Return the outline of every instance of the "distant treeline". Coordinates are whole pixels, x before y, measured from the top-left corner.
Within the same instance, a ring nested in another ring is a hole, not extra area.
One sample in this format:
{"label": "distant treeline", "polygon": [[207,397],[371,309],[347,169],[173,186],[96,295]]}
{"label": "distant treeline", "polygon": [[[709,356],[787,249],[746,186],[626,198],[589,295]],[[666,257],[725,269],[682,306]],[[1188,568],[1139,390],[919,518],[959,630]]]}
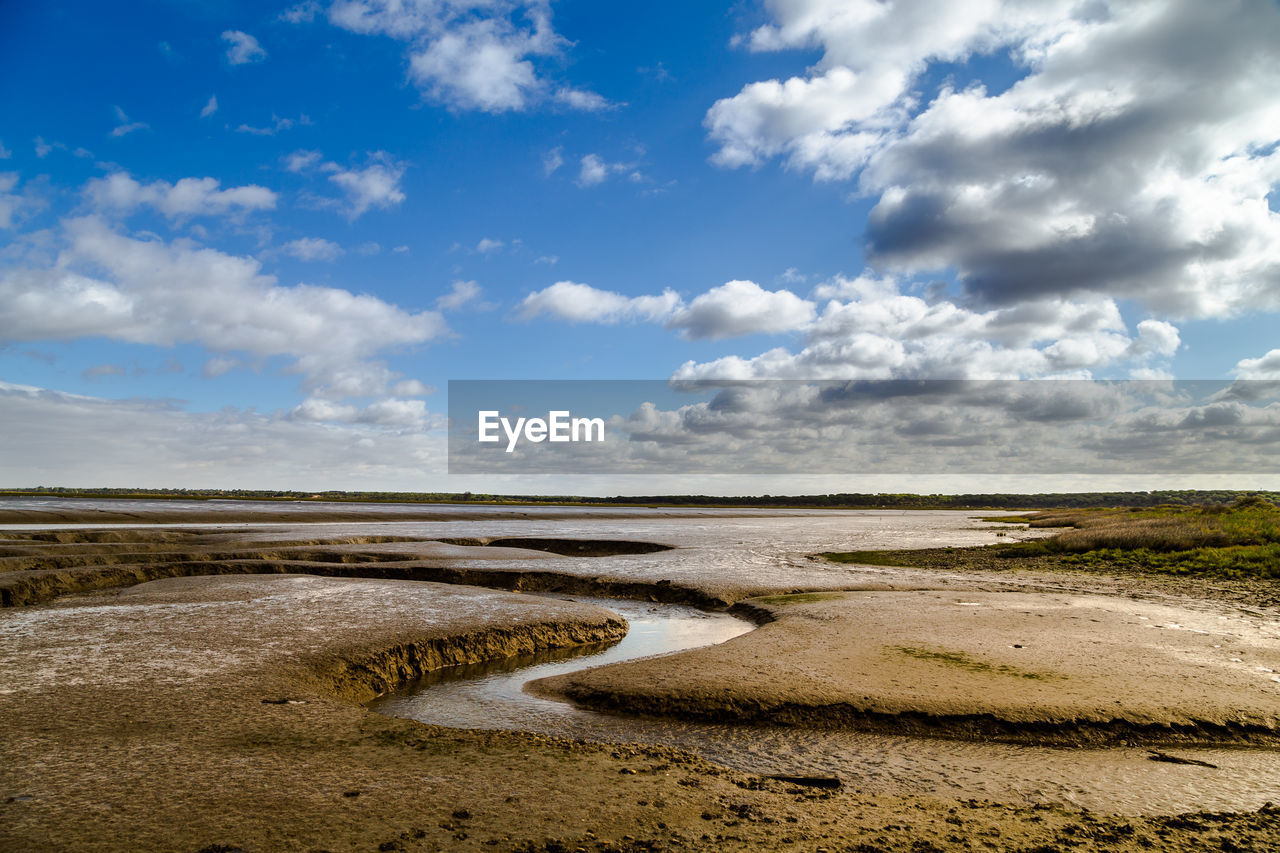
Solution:
{"label": "distant treeline", "polygon": [[433,493],[334,491],[318,492],[224,489],[65,488],[41,487],[0,490],[0,496],[29,496],[208,500],[215,499],[357,502],[526,504],[652,506],[935,509],[942,508],[1036,509],[1047,508],[1183,506],[1225,504],[1253,495],[1280,503],[1280,492],[1219,490],[1169,490],[1138,492],[1091,492],[1048,494],[911,494],[907,493],[727,496],[705,495],[664,495],[595,497],[564,495],[533,496],[467,493]]}

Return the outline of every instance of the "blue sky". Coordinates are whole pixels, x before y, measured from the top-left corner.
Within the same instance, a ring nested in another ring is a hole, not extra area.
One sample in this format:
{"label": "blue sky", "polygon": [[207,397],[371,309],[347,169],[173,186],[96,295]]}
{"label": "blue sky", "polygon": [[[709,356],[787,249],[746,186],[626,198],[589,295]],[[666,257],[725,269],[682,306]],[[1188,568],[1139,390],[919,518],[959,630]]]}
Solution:
{"label": "blue sky", "polygon": [[[8,435],[5,484],[497,489],[445,475],[439,453],[448,379],[881,378],[1263,378],[1280,376],[1280,209],[1275,188],[1280,178],[1280,10],[1275,2],[899,2],[791,0],[634,6],[547,0],[346,0],[294,3],[152,2],[0,4],[0,253],[0,417]],[[256,450],[230,453],[238,435]]]}

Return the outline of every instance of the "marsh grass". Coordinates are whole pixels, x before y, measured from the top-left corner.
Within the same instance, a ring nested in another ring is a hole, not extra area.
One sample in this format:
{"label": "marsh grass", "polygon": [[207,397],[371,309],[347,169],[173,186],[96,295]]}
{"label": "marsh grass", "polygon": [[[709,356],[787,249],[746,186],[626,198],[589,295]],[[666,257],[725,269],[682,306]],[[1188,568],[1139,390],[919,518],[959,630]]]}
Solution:
{"label": "marsh grass", "polygon": [[1022,519],[1033,527],[1070,527],[1052,538],[995,546],[1002,557],[1057,556],[1065,563],[1088,567],[1131,568],[1183,574],[1209,574],[1227,577],[1280,577],[1280,508],[1260,498],[1248,497],[1229,505],[1198,507],[1169,506],[1134,510],[1090,510],[1038,513]]}

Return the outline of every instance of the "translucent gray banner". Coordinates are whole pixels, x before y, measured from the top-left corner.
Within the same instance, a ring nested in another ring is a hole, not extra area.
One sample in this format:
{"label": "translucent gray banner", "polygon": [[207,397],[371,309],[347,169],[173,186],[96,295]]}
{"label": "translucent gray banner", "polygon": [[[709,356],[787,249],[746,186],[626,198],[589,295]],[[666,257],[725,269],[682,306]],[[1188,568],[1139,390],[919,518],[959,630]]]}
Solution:
{"label": "translucent gray banner", "polygon": [[1280,381],[904,380],[819,381],[779,380],[677,382],[662,380],[469,380],[449,382],[449,474],[874,474],[1102,474],[1109,475],[1254,474],[1280,469]]}

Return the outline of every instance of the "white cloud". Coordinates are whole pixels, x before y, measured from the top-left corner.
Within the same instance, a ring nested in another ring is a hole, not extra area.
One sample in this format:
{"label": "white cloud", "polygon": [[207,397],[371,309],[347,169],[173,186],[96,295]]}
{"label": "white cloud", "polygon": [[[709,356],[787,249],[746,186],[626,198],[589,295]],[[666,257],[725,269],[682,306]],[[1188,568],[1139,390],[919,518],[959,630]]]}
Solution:
{"label": "white cloud", "polygon": [[270,125],[262,126],[253,126],[243,123],[235,127],[235,132],[261,136],[274,136],[280,132],[289,130],[298,125],[307,126],[312,124],[311,119],[305,114],[301,114],[298,119],[283,118],[273,114]]}
{"label": "white cloud", "polygon": [[7,159],[11,158],[12,154],[10,150],[5,147],[2,140],[0,140],[0,159]]}
{"label": "white cloud", "polygon": [[408,379],[398,381],[391,386],[391,393],[398,397],[409,397],[428,396],[437,392],[434,387],[427,385],[416,379]]}
{"label": "white cloud", "polygon": [[815,305],[786,290],[766,291],[752,281],[734,280],[699,295],[690,304],[675,311],[667,321],[668,328],[679,329],[689,339],[717,339],[761,333],[778,333],[802,329],[814,320]]}
{"label": "white cloud", "polygon": [[189,216],[216,216],[239,212],[275,209],[277,197],[273,191],[259,185],[249,185],[220,189],[220,182],[212,177],[196,178],[184,178],[173,184],[159,180],[146,184],[140,183],[127,173],[117,172],[105,178],[90,180],[84,190],[85,197],[95,209],[102,211],[117,211],[130,212],[144,205],[152,207],[170,218]]}
{"label": "white cloud", "polygon": [[476,281],[454,281],[449,293],[437,299],[436,306],[438,310],[455,310],[478,299],[482,290]]}
{"label": "white cloud", "polygon": [[320,4],[314,0],[306,0],[288,8],[279,15],[280,20],[295,24],[312,22],[322,10]]}
{"label": "white cloud", "polygon": [[284,356],[294,358],[293,371],[303,376],[303,388],[317,396],[367,396],[379,394],[395,377],[373,356],[387,348],[422,344],[448,332],[442,316],[434,311],[410,313],[370,295],[358,295],[342,289],[301,284],[285,288],[263,273],[257,260],[198,247],[187,241],[140,240],[117,233],[95,216],[64,221],[64,246],[54,266],[9,269],[0,276],[0,337],[12,340],[67,339],[93,337],[164,346],[194,342],[217,354],[245,353],[257,357]]}
{"label": "white cloud", "polygon": [[33,140],[34,151],[38,159],[42,159],[52,152],[53,146],[49,144],[41,137],[37,136]]}
{"label": "white cloud", "polygon": [[[149,124],[142,122],[131,122],[126,114],[119,106],[115,106],[113,110],[118,122],[117,126],[108,135],[113,138],[118,138],[141,129],[149,129]],[[42,158],[52,149],[47,145],[37,136],[37,155]]]}
{"label": "white cloud", "polygon": [[[1095,298],[1073,301],[1049,299],[984,311],[961,307],[946,300],[930,300],[904,292],[897,280],[867,275],[856,278],[837,277],[815,289],[814,298],[826,301],[816,319],[804,326],[804,346],[795,352],[779,346],[749,359],[734,355],[706,363],[686,362],[675,374],[677,378],[774,378],[817,379],[964,378],[979,379],[1045,377],[1088,378],[1094,371],[1131,363],[1136,369],[1157,370],[1150,361],[1172,356],[1180,342],[1178,329],[1165,321],[1145,320],[1130,335],[1114,300]],[[795,320],[801,321],[800,307],[796,306]]]}
{"label": "white cloud", "polygon": [[609,170],[607,165],[597,154],[589,154],[582,157],[579,174],[577,181],[579,185],[584,187],[593,186],[601,183],[607,178]]}
{"label": "white cloud", "polygon": [[287,171],[295,173],[302,173],[318,166],[322,160],[322,153],[317,150],[304,150],[300,149],[285,156],[282,160]]}
{"label": "white cloud", "polygon": [[200,117],[203,118],[209,117],[215,114],[219,108],[216,95],[211,95],[208,101],[200,112]]}
{"label": "white cloud", "polygon": [[563,148],[558,146],[545,154],[543,158],[543,167],[544,175],[549,176],[558,170],[564,164],[563,152]]}
{"label": "white cloud", "polygon": [[2,172],[0,176],[0,229],[8,229],[14,227],[18,219],[19,214],[24,206],[24,197],[14,192],[19,182],[19,175],[15,172]]}
{"label": "white cloud", "polygon": [[556,90],[552,100],[578,110],[587,111],[597,111],[611,108],[613,105],[604,97],[594,92],[566,87]]}
{"label": "white cloud", "polygon": [[261,61],[267,57],[267,53],[261,46],[255,37],[242,31],[234,30],[227,30],[222,33],[221,37],[229,46],[226,52],[226,58],[231,65],[240,65],[253,63]]}
{"label": "white cloud", "polygon": [[351,405],[336,403],[327,399],[309,398],[289,412],[289,420],[305,422],[321,422],[335,424],[366,424],[387,427],[423,429],[439,428],[443,419],[427,411],[424,400],[388,398],[373,401],[363,408]]}
{"label": "white cloud", "polygon": [[502,240],[485,237],[480,240],[475,247],[475,251],[482,254],[486,254],[497,251],[503,248],[506,244]]}
{"label": "white cloud", "polygon": [[343,190],[348,199],[347,216],[353,220],[373,208],[388,208],[399,204],[407,198],[400,186],[404,171],[404,167],[390,158],[385,152],[378,151],[370,155],[369,164],[363,168],[338,169],[329,175],[329,180]]}
{"label": "white cloud", "polygon": [[0,444],[0,466],[13,483],[35,484],[54,481],[76,486],[126,482],[152,486],[223,487],[229,482],[248,488],[422,490],[424,475],[444,476],[445,441],[440,416],[428,414],[418,419],[414,411],[401,412],[398,426],[393,407],[376,408],[365,420],[349,423],[322,423],[236,410],[192,414],[161,403],[135,400],[119,401],[0,383],[0,433],[8,439]]}
{"label": "white cloud", "polygon": [[481,20],[442,33],[410,56],[410,78],[437,99],[460,106],[494,112],[522,109],[538,86],[538,80],[528,55],[539,52],[535,45],[538,40],[536,33],[513,33],[493,20]]}
{"label": "white cloud", "polygon": [[202,377],[207,379],[219,377],[244,364],[238,359],[220,356],[206,360],[201,369],[201,373]]}
{"label": "white cloud", "polygon": [[[869,256],[879,267],[908,273],[953,269],[970,295],[994,305],[1084,294],[1131,298],[1170,316],[1227,316],[1251,309],[1280,310],[1280,217],[1266,201],[1280,177],[1275,128],[1280,125],[1280,53],[1280,8],[1269,2],[1234,2],[1228,11],[1210,4],[1161,0],[950,3],[945,0],[775,0],[767,5],[775,21],[749,35],[751,50],[820,49],[823,57],[802,76],[753,83],[709,109],[705,124],[718,149],[713,159],[725,167],[754,166],[775,157],[822,180],[857,179],[859,190],[877,199],[867,232]],[[1025,76],[1001,92],[982,87],[922,89],[931,66],[1007,52]]]}
{"label": "white cloud", "polygon": [[597,110],[608,106],[607,100],[595,93],[567,86],[553,86],[537,64],[560,57],[566,42],[553,30],[549,0],[407,0],[338,0],[328,9],[331,23],[355,33],[386,35],[408,43],[409,79],[430,97],[451,107],[496,112],[523,110],[548,99],[574,109]]}
{"label": "white cloud", "polygon": [[546,315],[573,322],[591,322],[611,324],[633,321],[663,321],[680,305],[680,297],[670,289],[657,296],[626,297],[620,294],[569,281],[560,281],[545,289],[528,295],[521,303],[518,314],[523,320]]}
{"label": "white cloud", "polygon": [[595,186],[607,180],[609,176],[619,174],[627,174],[633,180],[642,180],[642,175],[636,169],[636,164],[621,162],[608,162],[598,155],[593,153],[581,157],[579,174],[575,182],[581,187],[588,187]]}
{"label": "white cloud", "polygon": [[281,247],[283,252],[303,262],[317,261],[330,262],[335,260],[343,254],[343,250],[337,243],[321,238],[300,238],[288,242]]}
{"label": "white cloud", "polygon": [[663,323],[688,339],[719,339],[761,333],[780,333],[803,329],[815,319],[815,304],[785,290],[766,291],[753,282],[736,280],[704,292],[687,305],[674,290],[664,290],[662,294],[631,297],[570,281],[562,281],[524,297],[518,313],[522,320],[544,315],[574,322],[614,323],[642,321]]}
{"label": "white cloud", "polygon": [[1252,380],[1280,380],[1280,348],[1271,350],[1259,358],[1245,359],[1238,362],[1233,371],[1234,375],[1241,379]]}

